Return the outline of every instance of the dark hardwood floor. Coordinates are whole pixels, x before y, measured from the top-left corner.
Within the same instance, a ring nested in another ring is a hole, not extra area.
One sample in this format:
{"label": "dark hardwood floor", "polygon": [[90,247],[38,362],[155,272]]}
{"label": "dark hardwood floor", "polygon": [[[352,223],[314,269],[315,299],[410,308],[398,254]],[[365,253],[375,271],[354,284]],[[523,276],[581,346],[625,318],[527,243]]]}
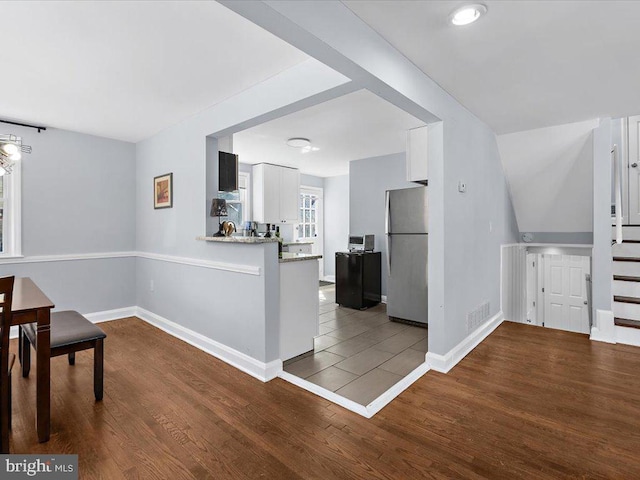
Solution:
{"label": "dark hardwood floor", "polygon": [[34,423],[35,375],[23,380],[14,368],[12,453],[79,453],[80,478],[201,479],[241,478],[396,479],[485,479],[640,478],[640,348],[591,342],[585,336],[506,322],[447,375],[430,372],[369,421],[279,379],[264,384],[135,318],[101,324],[108,335],[105,345],[105,387],[103,403],[94,403],[92,383],[92,358],[90,352],[78,352],[75,367],[69,367],[65,357],[52,359],[52,433],[50,442],[38,445]]}

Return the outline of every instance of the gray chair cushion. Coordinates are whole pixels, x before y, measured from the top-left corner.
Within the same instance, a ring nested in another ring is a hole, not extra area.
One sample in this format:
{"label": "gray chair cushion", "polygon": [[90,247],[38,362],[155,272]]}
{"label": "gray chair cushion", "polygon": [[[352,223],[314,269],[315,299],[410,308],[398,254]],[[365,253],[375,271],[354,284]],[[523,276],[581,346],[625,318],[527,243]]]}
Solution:
{"label": "gray chair cushion", "polygon": [[[71,345],[87,341],[101,339],[107,336],[102,330],[76,311],[52,312],[50,321],[51,325],[50,341],[52,349],[59,347]],[[36,323],[32,323],[22,325],[23,332],[27,337],[32,345],[36,345]]]}

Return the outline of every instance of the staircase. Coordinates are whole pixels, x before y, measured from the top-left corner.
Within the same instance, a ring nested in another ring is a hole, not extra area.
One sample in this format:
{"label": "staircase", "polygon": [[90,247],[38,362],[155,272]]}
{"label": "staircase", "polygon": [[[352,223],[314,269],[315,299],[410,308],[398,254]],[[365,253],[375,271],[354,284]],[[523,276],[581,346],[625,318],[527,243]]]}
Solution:
{"label": "staircase", "polygon": [[[613,266],[613,302],[614,321],[616,326],[636,328],[640,329],[640,225],[623,226],[623,243],[612,245]],[[615,237],[615,227],[612,235]]]}

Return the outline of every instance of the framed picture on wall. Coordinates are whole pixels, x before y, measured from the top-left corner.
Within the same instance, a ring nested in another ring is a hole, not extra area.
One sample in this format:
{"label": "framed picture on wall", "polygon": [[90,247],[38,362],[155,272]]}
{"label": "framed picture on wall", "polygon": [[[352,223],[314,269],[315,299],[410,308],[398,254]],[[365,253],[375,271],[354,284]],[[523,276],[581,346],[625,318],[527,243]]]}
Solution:
{"label": "framed picture on wall", "polygon": [[172,173],[154,177],[154,209],[172,208],[173,202]]}

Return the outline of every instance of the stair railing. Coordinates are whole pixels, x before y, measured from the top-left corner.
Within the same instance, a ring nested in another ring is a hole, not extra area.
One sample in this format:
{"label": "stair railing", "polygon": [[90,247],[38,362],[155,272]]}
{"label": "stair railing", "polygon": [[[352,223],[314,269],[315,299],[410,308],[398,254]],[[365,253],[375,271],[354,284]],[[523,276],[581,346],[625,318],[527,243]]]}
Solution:
{"label": "stair railing", "polygon": [[617,144],[614,144],[611,151],[613,166],[614,164],[614,182],[615,204],[615,243],[619,244],[622,243],[623,238],[622,227],[622,201],[621,180],[623,172],[622,171],[621,159],[618,153]]}

